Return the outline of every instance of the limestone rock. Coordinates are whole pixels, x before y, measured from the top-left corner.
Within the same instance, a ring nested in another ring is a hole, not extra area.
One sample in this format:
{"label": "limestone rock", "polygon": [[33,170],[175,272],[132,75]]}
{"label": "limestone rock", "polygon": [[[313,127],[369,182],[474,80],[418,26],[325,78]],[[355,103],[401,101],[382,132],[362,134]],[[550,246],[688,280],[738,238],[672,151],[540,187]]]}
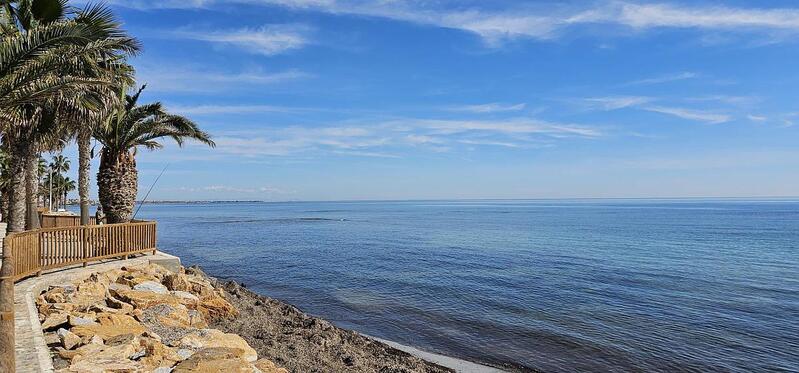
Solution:
{"label": "limestone rock", "polygon": [[191,320],[186,307],[182,305],[171,305],[161,303],[146,309],[142,315],[142,319],[149,319],[154,320],[165,326],[178,327],[189,327],[191,324]]}
{"label": "limestone rock", "polygon": [[215,294],[213,295],[200,298],[200,303],[197,309],[202,313],[207,320],[231,319],[238,316],[238,310],[222,297]]}
{"label": "limestone rock", "polygon": [[48,316],[42,324],[42,329],[46,331],[54,329],[62,326],[68,323],[69,319],[69,314],[65,312],[61,312],[57,313],[53,313]]}
{"label": "limestone rock", "polygon": [[146,291],[153,292],[159,294],[167,294],[169,290],[165,286],[157,282],[151,281],[146,281],[133,286],[133,290],[140,291]]}
{"label": "limestone rock", "polygon": [[131,291],[123,290],[113,291],[110,292],[115,298],[130,304],[135,308],[145,309],[157,304],[163,303],[172,304],[176,304],[179,302],[174,298],[164,294],[160,294],[148,291],[129,290]]}
{"label": "limestone rock", "polygon": [[57,345],[61,344],[60,338],[58,334],[53,332],[49,332],[44,334],[44,338],[45,342],[48,346]]}
{"label": "limestone rock", "polygon": [[93,325],[98,323],[89,318],[70,315],[69,318],[69,324],[72,326],[80,326]]}
{"label": "limestone rock", "polygon": [[234,348],[218,347],[216,348],[205,348],[198,351],[189,358],[176,366],[172,373],[210,373],[214,372],[237,373],[255,373],[256,369],[251,364],[241,357],[240,350]]}
{"label": "limestone rock", "polygon": [[215,329],[202,329],[184,336],[180,341],[180,347],[198,350],[217,347],[222,347],[241,350],[240,356],[249,362],[253,362],[257,360],[257,352],[242,338],[235,334],[225,333]]}
{"label": "limestone rock", "polygon": [[176,351],[168,347],[159,341],[145,338],[141,340],[140,345],[144,348],[145,354],[139,361],[146,369],[155,369],[161,367],[172,367],[178,362],[184,360]]}
{"label": "limestone rock", "polygon": [[62,344],[65,349],[70,350],[82,343],[81,342],[81,338],[73,333],[65,329],[61,328],[62,329],[58,329],[57,334]]}
{"label": "limestone rock", "polygon": [[100,337],[104,340],[108,340],[113,337],[126,334],[140,335],[146,331],[145,327],[133,318],[131,316],[118,314],[102,314],[98,316],[98,324],[76,326],[71,329],[72,332],[87,340],[96,335]]}
{"label": "limestone rock", "polygon": [[172,273],[164,276],[163,283],[169,290],[174,291],[182,291],[186,292],[191,291],[192,287],[187,276],[181,273]]}
{"label": "limestone rock", "polygon": [[42,295],[45,301],[49,303],[67,303],[67,295],[63,287],[55,287],[50,289]]}

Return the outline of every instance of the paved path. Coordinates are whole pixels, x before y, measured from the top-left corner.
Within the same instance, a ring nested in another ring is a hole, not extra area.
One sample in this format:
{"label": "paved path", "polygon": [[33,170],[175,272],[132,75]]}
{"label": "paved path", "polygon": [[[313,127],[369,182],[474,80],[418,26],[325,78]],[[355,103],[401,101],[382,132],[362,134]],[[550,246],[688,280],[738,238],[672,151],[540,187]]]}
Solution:
{"label": "paved path", "polygon": [[125,260],[108,260],[91,264],[85,268],[79,265],[47,272],[38,277],[29,278],[16,284],[14,296],[16,368],[17,373],[54,372],[49,350],[45,342],[35,303],[36,297],[50,286],[57,284],[70,283],[87,277],[94,272],[104,271],[128,265],[147,264],[153,261],[159,264],[172,265],[179,263],[179,258],[160,252],[155,255],[147,255]]}

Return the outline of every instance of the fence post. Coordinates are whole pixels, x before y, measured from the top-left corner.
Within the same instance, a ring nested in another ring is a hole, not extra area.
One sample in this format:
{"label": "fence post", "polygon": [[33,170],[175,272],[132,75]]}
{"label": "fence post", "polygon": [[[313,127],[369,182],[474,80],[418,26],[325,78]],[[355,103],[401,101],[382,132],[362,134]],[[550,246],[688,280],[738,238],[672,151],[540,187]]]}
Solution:
{"label": "fence post", "polygon": [[81,242],[83,257],[83,267],[87,267],[88,263],[88,260],[90,256],[89,251],[88,235],[88,231],[85,225],[83,225],[80,231],[81,237]]}
{"label": "fence post", "polygon": [[0,269],[0,372],[15,372],[15,368],[14,305],[14,259],[11,252],[8,238],[3,240],[2,266]]}

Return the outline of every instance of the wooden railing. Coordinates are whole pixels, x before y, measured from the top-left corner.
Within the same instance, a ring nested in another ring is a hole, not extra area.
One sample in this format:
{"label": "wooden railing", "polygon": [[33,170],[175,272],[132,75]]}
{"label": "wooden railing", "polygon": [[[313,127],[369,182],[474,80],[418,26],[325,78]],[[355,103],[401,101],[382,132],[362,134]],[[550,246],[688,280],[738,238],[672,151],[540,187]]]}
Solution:
{"label": "wooden railing", "polygon": [[133,254],[156,250],[156,222],[131,222],[131,223],[50,228],[46,228],[11,234],[5,238],[5,246],[14,260],[14,270],[13,274],[15,281],[48,270],[78,264],[85,265],[90,262],[115,257],[123,257]]}
{"label": "wooden railing", "polygon": [[3,241],[3,259],[0,271],[0,372],[14,373],[15,369],[14,283],[26,277],[40,274],[44,271],[79,264],[86,266],[89,262],[116,257],[127,257],[133,254],[156,251],[156,222],[135,221],[121,224],[76,226],[52,228],[45,228],[29,231],[9,234]]}
{"label": "wooden railing", "polygon": [[[40,223],[42,228],[70,227],[75,226],[81,226],[81,216],[65,215],[60,215],[44,213],[40,215]],[[89,225],[96,225],[96,217],[89,217]]]}

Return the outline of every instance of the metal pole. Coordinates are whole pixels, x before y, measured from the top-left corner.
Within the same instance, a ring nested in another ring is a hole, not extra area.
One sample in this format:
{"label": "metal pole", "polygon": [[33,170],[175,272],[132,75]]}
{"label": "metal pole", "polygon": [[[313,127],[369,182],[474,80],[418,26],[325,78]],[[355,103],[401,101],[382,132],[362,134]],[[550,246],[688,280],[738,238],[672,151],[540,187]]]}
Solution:
{"label": "metal pole", "polygon": [[13,276],[14,268],[14,262],[8,242],[7,236],[3,241],[2,267],[0,269],[0,372],[7,372],[11,373],[15,372],[15,343],[14,306],[14,280]]}

